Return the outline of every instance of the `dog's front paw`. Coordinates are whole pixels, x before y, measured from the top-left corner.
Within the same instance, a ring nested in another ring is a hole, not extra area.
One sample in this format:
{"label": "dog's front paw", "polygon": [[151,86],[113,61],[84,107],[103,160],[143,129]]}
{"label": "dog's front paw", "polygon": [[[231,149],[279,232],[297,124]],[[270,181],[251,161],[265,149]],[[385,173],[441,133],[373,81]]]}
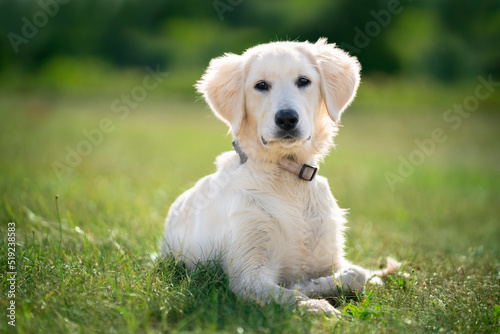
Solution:
{"label": "dog's front paw", "polygon": [[309,300],[300,301],[298,304],[299,307],[303,308],[308,311],[311,312],[319,314],[334,315],[339,318],[340,318],[340,311],[339,311],[332,306],[328,301],[321,299],[307,299]]}
{"label": "dog's front paw", "polygon": [[342,288],[346,291],[351,291],[358,292],[363,290],[365,285],[367,281],[366,272],[365,270],[357,266],[353,266],[343,270],[340,274],[336,279],[342,284]]}
{"label": "dog's front paw", "polygon": [[377,276],[373,276],[373,277],[369,279],[369,283],[375,285],[383,286],[384,284],[383,280],[379,277]]}

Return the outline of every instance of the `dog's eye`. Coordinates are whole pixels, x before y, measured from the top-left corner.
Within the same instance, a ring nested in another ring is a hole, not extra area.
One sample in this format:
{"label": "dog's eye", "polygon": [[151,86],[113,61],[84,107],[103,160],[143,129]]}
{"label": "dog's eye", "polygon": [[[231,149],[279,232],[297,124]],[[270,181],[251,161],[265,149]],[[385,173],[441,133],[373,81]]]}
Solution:
{"label": "dog's eye", "polygon": [[311,82],[310,80],[305,77],[300,77],[297,81],[297,83],[296,83],[298,87],[304,87],[310,84]]}
{"label": "dog's eye", "polygon": [[256,83],[258,84],[255,85],[255,89],[259,90],[260,91],[268,91],[269,89],[269,85],[264,81],[262,80]]}

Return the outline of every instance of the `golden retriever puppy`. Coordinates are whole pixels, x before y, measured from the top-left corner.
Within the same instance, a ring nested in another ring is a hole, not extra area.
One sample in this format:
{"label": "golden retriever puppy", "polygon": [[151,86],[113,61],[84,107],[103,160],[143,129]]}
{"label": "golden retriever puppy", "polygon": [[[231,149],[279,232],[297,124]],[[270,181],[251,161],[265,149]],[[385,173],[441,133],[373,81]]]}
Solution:
{"label": "golden retriever puppy", "polygon": [[256,46],[239,55],[229,53],[212,60],[206,72],[196,86],[215,114],[229,126],[233,136],[235,151],[223,153],[216,159],[217,171],[213,174],[202,178],[195,186],[184,193],[173,203],[167,216],[162,249],[162,256],[176,256],[190,267],[203,260],[220,259],[230,282],[230,288],[239,296],[267,303],[271,301],[303,307],[311,311],[340,315],[337,310],[321,297],[332,297],[344,291],[361,291],[371,275],[382,276],[396,271],[400,264],[390,258],[386,269],[373,272],[354,265],[345,259],[344,250],[345,211],[339,207],[331,192],[326,178],[316,175],[318,165],[333,145],[333,140],[341,114],[354,98],[360,79],[360,66],[357,60],[322,38],[315,43],[303,42],[276,42]]}

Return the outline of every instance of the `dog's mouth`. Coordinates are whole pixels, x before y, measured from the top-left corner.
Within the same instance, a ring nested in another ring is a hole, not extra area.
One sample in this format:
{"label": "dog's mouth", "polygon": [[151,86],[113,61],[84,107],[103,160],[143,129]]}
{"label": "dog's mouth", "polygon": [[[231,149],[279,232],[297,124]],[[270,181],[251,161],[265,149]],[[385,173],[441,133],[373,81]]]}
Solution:
{"label": "dog's mouth", "polygon": [[261,140],[263,144],[263,145],[267,145],[271,142],[275,142],[287,147],[292,146],[296,146],[294,145],[299,144],[305,141],[309,141],[311,138],[311,136],[307,137],[308,138],[303,138],[298,134],[285,133],[280,136],[278,136],[270,140],[266,139],[262,136],[261,135]]}
{"label": "dog's mouth", "polygon": [[292,145],[301,140],[300,138],[289,135],[285,135],[279,139],[280,143],[284,144],[285,146]]}

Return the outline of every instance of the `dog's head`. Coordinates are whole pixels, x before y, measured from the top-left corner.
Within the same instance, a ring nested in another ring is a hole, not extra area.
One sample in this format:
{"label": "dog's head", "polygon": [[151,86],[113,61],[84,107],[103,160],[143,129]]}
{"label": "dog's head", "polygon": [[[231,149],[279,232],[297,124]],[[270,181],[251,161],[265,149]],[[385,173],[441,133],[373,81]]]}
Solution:
{"label": "dog's head", "polygon": [[247,153],[278,158],[295,155],[307,160],[312,155],[322,155],[332,144],[331,140],[335,128],[334,124],[339,122],[341,114],[354,98],[359,82],[360,65],[357,60],[324,39],[319,39],[317,43],[301,42],[278,42],[260,45],[249,49],[243,55],[228,54],[211,60],[210,65],[196,87],[203,95],[215,114],[229,125],[234,137],[238,139]]}

